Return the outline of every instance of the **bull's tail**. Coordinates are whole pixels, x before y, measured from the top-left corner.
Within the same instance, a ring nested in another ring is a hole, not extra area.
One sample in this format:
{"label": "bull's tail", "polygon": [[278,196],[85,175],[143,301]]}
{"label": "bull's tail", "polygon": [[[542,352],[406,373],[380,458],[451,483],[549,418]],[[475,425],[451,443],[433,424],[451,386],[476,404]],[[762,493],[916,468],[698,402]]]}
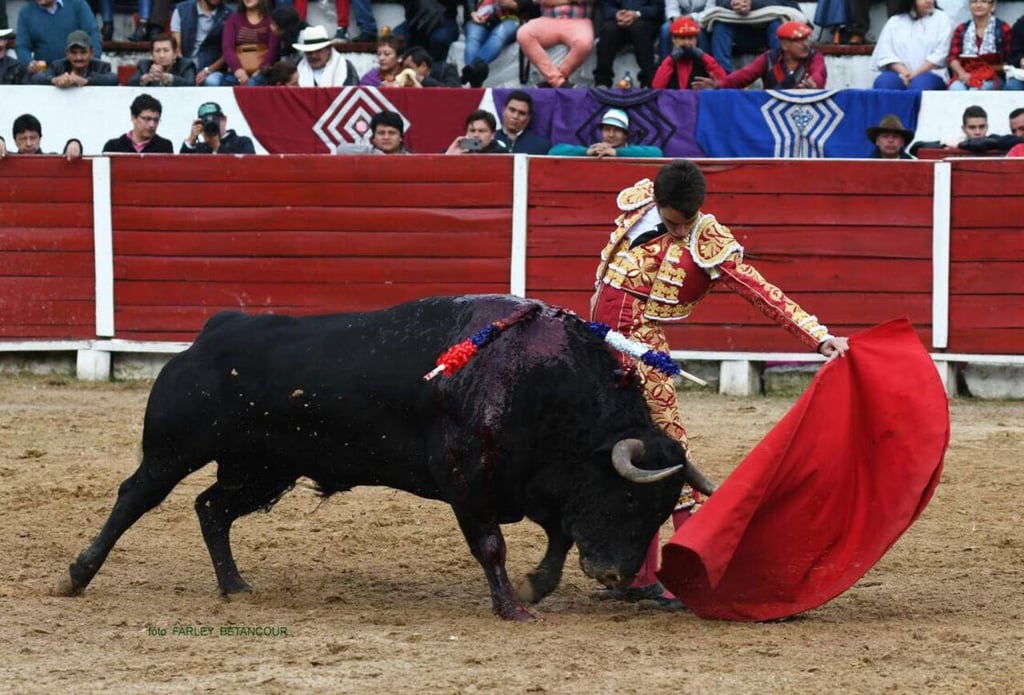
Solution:
{"label": "bull's tail", "polygon": [[544,306],[539,303],[525,303],[510,314],[502,319],[492,322],[471,337],[451,347],[438,357],[436,362],[437,366],[431,371],[424,375],[424,380],[430,380],[442,373],[449,377],[453,375],[468,363],[471,358],[476,355],[479,350],[492,342],[503,332],[509,328],[521,322],[533,319]]}

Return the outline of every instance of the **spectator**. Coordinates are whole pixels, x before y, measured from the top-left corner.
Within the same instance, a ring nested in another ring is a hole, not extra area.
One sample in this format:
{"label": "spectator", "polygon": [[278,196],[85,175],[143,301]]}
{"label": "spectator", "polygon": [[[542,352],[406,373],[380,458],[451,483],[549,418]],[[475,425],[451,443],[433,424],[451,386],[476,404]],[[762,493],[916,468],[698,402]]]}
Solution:
{"label": "spectator", "polygon": [[465,122],[466,127],[465,136],[458,136],[444,153],[450,155],[507,153],[507,149],[504,143],[496,139],[497,122],[493,114],[484,110],[475,110],[468,115]]}
{"label": "spectator", "polygon": [[[235,131],[226,128],[227,119],[218,103],[207,102],[199,106],[197,118],[193,123],[190,134],[183,143],[179,153],[184,154],[255,154],[253,141],[247,136],[238,136]],[[197,142],[201,134],[204,142]]]}
{"label": "spectator", "polygon": [[132,129],[118,137],[107,141],[103,148],[102,153],[173,154],[174,150],[172,142],[156,134],[162,113],[162,107],[159,101],[147,94],[142,94],[135,98],[130,106]]}
{"label": "spectator", "polygon": [[195,86],[219,86],[224,84],[225,76],[223,69],[225,65],[222,48],[222,40],[224,25],[232,13],[220,0],[184,0],[175,6],[171,19],[171,34],[178,41],[180,55],[193,60],[197,70]]}
{"label": "spectator", "polygon": [[458,11],[464,0],[401,0],[405,13],[405,21],[394,28],[393,33],[403,37],[408,45],[424,46],[436,62],[443,62],[447,60],[450,46],[459,36],[459,29],[457,21]]}
{"label": "spectator", "polygon": [[11,84],[20,84],[24,83],[28,73],[26,67],[14,57],[7,55],[7,50],[8,36],[14,32],[8,28],[4,28],[0,30],[0,85]]}
{"label": "spectator", "polygon": [[325,87],[356,86],[359,82],[359,75],[352,63],[340,55],[333,47],[333,42],[324,26],[310,26],[302,31],[298,42],[292,46],[304,56],[297,65],[298,85],[305,87],[319,86]]}
{"label": "spectator", "polygon": [[[594,46],[594,28],[593,24],[594,0],[541,0],[541,16],[522,25],[517,32],[517,40],[522,51],[545,79],[537,86],[558,88],[575,86],[568,80],[589,56]],[[556,66],[547,54],[546,49],[562,43],[568,47],[568,53],[560,65]]]}
{"label": "spectator", "polygon": [[66,58],[52,62],[46,69],[33,75],[30,82],[37,85],[51,85],[61,88],[70,88],[86,86],[116,86],[118,82],[117,76],[112,72],[111,65],[107,62],[94,59],[93,48],[89,34],[81,30],[75,30],[68,35],[66,45]]}
{"label": "spectator", "polygon": [[664,6],[660,0],[604,0],[604,21],[599,28],[597,46],[597,61],[594,73],[595,86],[611,87],[613,79],[613,64],[623,42],[632,45],[639,69],[637,79],[641,88],[649,88],[655,72],[654,45],[662,19]]}
{"label": "spectator", "polygon": [[1024,15],[1015,21],[1011,29],[1011,38],[1008,64],[1010,68],[1017,71],[1015,75],[1007,75],[1007,81],[1004,89],[1016,91],[1024,90]]}
{"label": "spectator", "polygon": [[282,59],[269,68],[265,74],[267,85],[273,86],[299,87],[299,77],[297,67],[292,63]]}
{"label": "spectator", "polygon": [[[337,27],[334,40],[341,42],[347,42],[352,40],[349,30],[351,13],[354,7],[356,22],[360,30],[358,41],[366,43],[372,43],[377,41],[377,24],[371,6],[371,0],[335,0]],[[303,20],[308,19],[308,0],[295,0],[295,8]],[[320,0],[321,7],[326,6],[326,0]]]}
{"label": "spectator", "polygon": [[401,59],[403,70],[411,70],[418,85],[425,87],[461,87],[461,82],[458,70],[455,65],[447,62],[435,62],[425,47],[413,46],[404,52]]}
{"label": "spectator", "polygon": [[405,39],[395,33],[379,38],[376,49],[376,55],[378,67],[372,69],[361,78],[359,84],[365,86],[392,86],[397,75],[403,70],[399,57],[405,50]]}
{"label": "spectator", "polygon": [[157,36],[152,42],[150,59],[144,59],[139,62],[136,73],[126,82],[130,86],[194,86],[196,82],[196,66],[190,58],[181,57],[178,52],[178,44],[173,35],[166,33]]}
{"label": "spectator", "polygon": [[[1024,142],[1021,138],[1014,135],[988,135],[989,128],[986,111],[979,105],[971,105],[964,110],[962,117],[961,135],[939,141],[916,142],[911,149],[911,154],[916,154],[919,148],[948,148],[959,149],[979,153],[989,151],[997,151],[1006,152],[1020,142]],[[1024,108],[1011,113],[1010,126],[1012,131],[1014,127],[1014,112],[1021,116],[1021,127],[1024,132]]]}
{"label": "spectator", "polygon": [[777,50],[779,46],[777,30],[786,20],[806,23],[806,18],[800,12],[796,0],[716,0],[716,5],[707,11],[702,19],[703,26],[710,34],[711,54],[726,72],[732,72],[734,51],[738,53],[759,53],[765,50]]}
{"label": "spectator", "polygon": [[520,24],[520,9],[518,0],[479,0],[475,9],[464,23],[465,40],[464,59],[464,67],[461,76],[461,83],[467,83],[472,87],[480,87],[489,74],[489,64],[494,61],[505,47],[514,41]]}
{"label": "spectator", "polygon": [[261,71],[277,62],[280,49],[279,36],[271,29],[270,8],[270,0],[241,0],[235,13],[231,14],[225,22],[221,42],[222,51],[229,71],[222,83],[226,85],[255,85],[266,84]]}
{"label": "spectator", "polygon": [[645,145],[628,145],[630,121],[627,113],[620,109],[612,108],[605,113],[601,121],[601,141],[589,146],[565,144],[555,144],[547,154],[559,156],[589,156],[601,158],[608,157],[661,157],[663,154],[661,149],[655,146]]}
{"label": "spectator", "polygon": [[719,82],[726,78],[726,73],[713,57],[698,47],[697,42],[701,26],[691,17],[679,17],[674,20],[670,29],[671,33],[673,50],[671,55],[665,58],[659,67],[652,82],[652,87],[656,89],[691,89],[695,78],[704,77]]}
{"label": "spectator", "polygon": [[512,153],[535,154],[547,154],[551,146],[549,140],[529,129],[533,113],[533,100],[529,93],[523,90],[515,90],[510,93],[502,113],[502,127],[496,136],[497,140],[504,144],[508,152]]}
{"label": "spectator", "polygon": [[85,0],[33,0],[21,8],[18,15],[16,37],[16,52],[19,60],[27,69],[30,76],[45,70],[48,64],[64,58],[67,38],[73,31],[80,30],[88,33],[96,58],[102,56],[102,48],[94,16]]}
{"label": "spectator", "polygon": [[945,80],[933,71],[944,66],[949,52],[953,30],[952,19],[935,6],[935,0],[901,0],[901,12],[889,18],[882,31],[871,57],[873,68],[880,70],[880,75],[874,80],[874,88],[883,89],[920,91],[945,89]]}
{"label": "spectator", "polygon": [[[968,138],[956,145],[961,149],[973,152],[998,151],[1008,152],[1016,146],[1024,142],[1024,108],[1017,108],[1010,112],[1009,117],[1010,135],[988,135],[987,120],[987,115],[984,130],[977,129],[971,132],[982,134],[978,135],[969,135],[966,127],[964,131]],[[983,112],[980,107],[973,107]]]}
{"label": "spectator", "polygon": [[766,51],[749,64],[721,79],[706,77],[694,77],[693,82],[695,88],[744,88],[761,78],[764,89],[823,89],[828,78],[824,58],[820,52],[811,49],[809,39],[811,28],[801,22],[786,22],[777,29],[776,35],[780,42],[780,48]]}
{"label": "spectator", "polygon": [[296,65],[302,57],[304,53],[294,48],[294,44],[299,42],[301,33],[309,26],[292,6],[278,6],[271,13],[271,27],[279,39],[279,61],[284,60]]}
{"label": "spectator", "polygon": [[[19,155],[44,154],[41,149],[42,128],[39,120],[31,114],[23,114],[14,120],[12,131],[13,139]],[[65,144],[63,155],[69,162],[82,157],[82,146],[79,140],[72,138]],[[4,139],[0,135],[0,159],[6,157],[8,153]]]}
{"label": "spectator", "polygon": [[905,128],[897,115],[888,115],[883,117],[878,125],[870,127],[866,130],[867,137],[875,146],[868,158],[887,159],[914,159],[905,150],[907,144],[913,140],[914,132]]}
{"label": "spectator", "polygon": [[1000,89],[1002,85],[1001,75],[1004,64],[1009,62],[1011,35],[1010,25],[995,17],[995,0],[970,0],[969,4],[972,20],[957,26],[953,33],[948,59],[950,73],[952,78],[948,86],[951,91]]}
{"label": "spectator", "polygon": [[377,113],[372,117],[369,124],[371,135],[370,142],[373,147],[373,152],[379,154],[404,154],[408,153],[404,143],[404,122],[402,116],[395,112],[386,110]]}
{"label": "spectator", "polygon": [[[850,21],[846,28],[848,32],[847,44],[858,45],[865,43],[867,33],[870,26],[870,5],[879,0],[849,0],[849,11]],[[902,11],[902,0],[885,0],[887,15],[890,18]]]}
{"label": "spectator", "polygon": [[[666,19],[660,28],[658,55],[659,61],[663,61],[672,52],[671,31],[671,26],[677,19],[698,13],[705,8],[706,0],[665,0],[665,11]],[[702,50],[707,50],[707,46],[701,45]]]}

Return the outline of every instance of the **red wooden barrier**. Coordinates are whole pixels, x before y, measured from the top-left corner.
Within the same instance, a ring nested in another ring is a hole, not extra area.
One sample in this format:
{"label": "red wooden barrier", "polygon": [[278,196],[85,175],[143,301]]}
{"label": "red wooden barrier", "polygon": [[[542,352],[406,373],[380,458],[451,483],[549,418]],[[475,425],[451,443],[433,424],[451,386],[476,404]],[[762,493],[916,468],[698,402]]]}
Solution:
{"label": "red wooden barrier", "polygon": [[122,158],[112,161],[115,269],[115,324],[118,337],[141,340],[190,340],[211,314],[229,308],[282,313],[315,313],[379,308],[428,295],[508,291],[511,241],[512,159],[505,157],[486,157],[276,156],[253,158],[178,156],[157,158]]}
{"label": "red wooden barrier", "polygon": [[[818,315],[837,334],[846,334],[896,316],[910,316],[923,340],[931,339],[931,239],[933,179],[931,165],[915,162],[887,163],[883,178],[877,162],[787,160],[715,161],[700,162],[709,182],[706,210],[728,225],[746,249],[746,259],[806,309]],[[585,313],[592,287],[597,256],[613,228],[616,192],[638,180],[655,175],[659,163],[571,159],[544,159],[530,161],[528,293]],[[743,299],[720,289],[682,324],[669,330],[675,349],[710,350],[801,351],[803,346],[789,334],[776,329]]]}
{"label": "red wooden barrier", "polygon": [[68,162],[57,156],[27,157],[9,156],[0,161],[0,338],[7,340],[52,340],[92,338],[95,334],[95,293],[92,204],[92,166],[88,161]]}

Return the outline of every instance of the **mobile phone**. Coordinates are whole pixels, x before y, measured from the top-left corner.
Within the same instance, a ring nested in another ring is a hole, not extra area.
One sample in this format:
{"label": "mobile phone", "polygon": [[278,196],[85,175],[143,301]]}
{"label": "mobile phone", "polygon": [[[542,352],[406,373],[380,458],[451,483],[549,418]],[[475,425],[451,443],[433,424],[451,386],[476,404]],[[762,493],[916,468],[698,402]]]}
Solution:
{"label": "mobile phone", "polygon": [[482,148],[482,141],[478,138],[465,137],[458,140],[458,147],[468,152],[479,152]]}

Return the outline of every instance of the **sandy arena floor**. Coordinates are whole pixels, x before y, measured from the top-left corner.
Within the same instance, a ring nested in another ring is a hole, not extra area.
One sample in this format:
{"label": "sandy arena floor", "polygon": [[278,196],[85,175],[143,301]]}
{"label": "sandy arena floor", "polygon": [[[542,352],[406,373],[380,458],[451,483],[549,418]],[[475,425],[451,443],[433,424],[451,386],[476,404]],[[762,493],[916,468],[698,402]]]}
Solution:
{"label": "sandy arena floor", "polygon": [[[0,379],[0,555],[0,692],[187,692],[507,693],[798,693],[961,692],[1024,693],[1024,402],[953,402],[953,434],[942,482],[924,516],[855,587],[829,604],[789,621],[764,625],[701,621],[690,614],[592,600],[593,583],[581,574],[573,552],[561,587],[535,610],[540,619],[530,624],[508,624],[492,616],[483,573],[471,557],[447,507],[394,491],[365,488],[321,502],[308,487],[297,486],[268,514],[255,514],[235,524],[233,543],[240,568],[256,591],[249,599],[221,600],[192,506],[194,497],[212,481],[213,465],[192,476],[124,536],[83,597],[55,598],[50,589],[106,519],[119,483],[136,468],[147,383],[93,384],[39,377]],[[705,471],[720,479],[787,410],[790,399],[736,399],[688,393],[684,399],[694,450]],[[542,533],[526,522],[505,528],[513,579],[532,567],[542,554]],[[272,635],[230,634],[259,626]]]}

